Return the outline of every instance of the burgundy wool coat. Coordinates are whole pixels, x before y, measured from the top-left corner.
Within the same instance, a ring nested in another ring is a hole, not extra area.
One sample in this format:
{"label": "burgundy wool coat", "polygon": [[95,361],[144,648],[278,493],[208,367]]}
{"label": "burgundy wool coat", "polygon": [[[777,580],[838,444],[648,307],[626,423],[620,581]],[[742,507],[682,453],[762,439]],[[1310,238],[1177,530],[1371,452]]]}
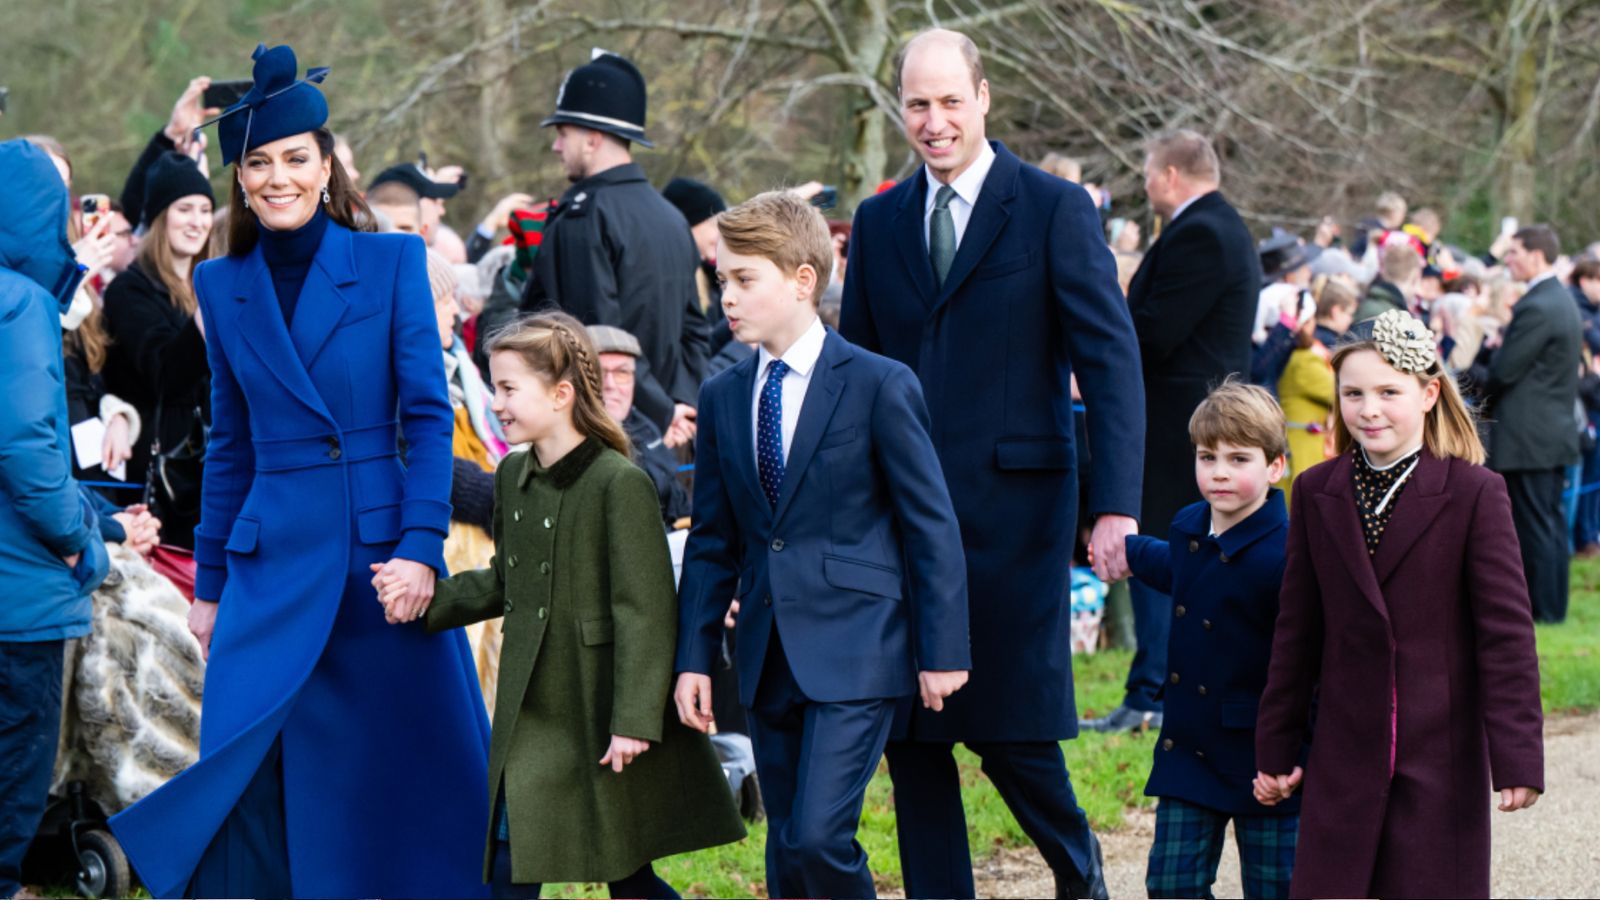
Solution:
{"label": "burgundy wool coat", "polygon": [[1270,774],[1289,774],[1300,759],[1314,689],[1321,685],[1305,778],[1298,850],[1290,891],[1292,897],[1487,897],[1489,893],[1491,788],[1543,787],[1542,715],[1533,624],[1507,492],[1499,474],[1459,459],[1440,460],[1426,451],[1400,495],[1375,557],[1367,553],[1357,512],[1350,452],[1303,473],[1294,485],[1284,580],[1268,679],[1257,724],[1257,767]]}

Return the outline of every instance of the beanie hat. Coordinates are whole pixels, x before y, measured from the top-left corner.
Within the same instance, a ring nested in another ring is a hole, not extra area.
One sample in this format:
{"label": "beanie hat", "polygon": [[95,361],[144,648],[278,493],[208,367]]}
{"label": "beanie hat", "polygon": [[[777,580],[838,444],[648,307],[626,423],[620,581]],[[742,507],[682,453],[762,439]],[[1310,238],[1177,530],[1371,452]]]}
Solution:
{"label": "beanie hat", "polygon": [[712,188],[702,182],[680,177],[672,180],[662,191],[664,197],[683,214],[691,227],[695,226],[727,210],[727,205],[722,196]]}
{"label": "beanie hat", "polygon": [[201,195],[214,202],[215,198],[210,182],[201,172],[194,160],[178,152],[170,151],[161,155],[147,170],[140,224],[148,228],[170,205],[183,197]]}

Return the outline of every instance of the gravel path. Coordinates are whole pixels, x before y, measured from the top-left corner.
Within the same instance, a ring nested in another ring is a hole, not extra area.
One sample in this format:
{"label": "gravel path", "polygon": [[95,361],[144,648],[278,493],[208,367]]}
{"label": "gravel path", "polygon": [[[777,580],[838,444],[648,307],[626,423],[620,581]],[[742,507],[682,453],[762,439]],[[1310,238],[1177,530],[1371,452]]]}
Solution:
{"label": "gravel path", "polygon": [[[1600,832],[1600,740],[1600,715],[1552,719],[1546,725],[1546,779],[1549,792],[1533,809],[1512,814],[1493,813],[1493,896],[1498,897],[1593,897],[1600,882],[1600,844],[1593,838]],[[1146,811],[1129,814],[1125,827],[1100,836],[1105,854],[1108,887],[1113,898],[1145,898],[1143,879],[1148,851],[1154,834],[1154,813]],[[1051,897],[1055,888],[1052,875],[1032,848],[1001,851],[975,873],[980,897]],[[1214,890],[1217,897],[1241,897],[1238,862],[1231,833]]]}

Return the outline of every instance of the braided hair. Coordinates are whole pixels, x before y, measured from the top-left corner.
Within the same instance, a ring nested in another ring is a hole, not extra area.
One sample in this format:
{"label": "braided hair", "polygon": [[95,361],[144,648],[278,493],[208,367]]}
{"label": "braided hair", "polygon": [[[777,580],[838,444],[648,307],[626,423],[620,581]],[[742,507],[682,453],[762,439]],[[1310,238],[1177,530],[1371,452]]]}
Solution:
{"label": "braided hair", "polygon": [[604,407],[601,374],[596,352],[583,325],[570,315],[558,312],[546,312],[524,319],[495,334],[489,341],[488,353],[513,352],[518,354],[529,368],[551,387],[566,380],[575,392],[572,413],[573,426],[586,438],[592,438],[626,456],[630,455],[630,442],[620,424],[611,417]]}

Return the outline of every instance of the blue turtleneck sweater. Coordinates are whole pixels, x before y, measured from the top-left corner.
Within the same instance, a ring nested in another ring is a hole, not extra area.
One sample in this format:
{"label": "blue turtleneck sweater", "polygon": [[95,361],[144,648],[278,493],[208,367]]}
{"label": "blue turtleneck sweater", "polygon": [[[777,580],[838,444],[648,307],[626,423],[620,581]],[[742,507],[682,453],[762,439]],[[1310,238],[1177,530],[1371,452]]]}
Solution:
{"label": "blue turtleneck sweater", "polygon": [[320,203],[315,214],[306,224],[292,231],[275,231],[263,226],[259,230],[259,243],[277,295],[286,325],[291,325],[302,287],[321,242],[329,220]]}

